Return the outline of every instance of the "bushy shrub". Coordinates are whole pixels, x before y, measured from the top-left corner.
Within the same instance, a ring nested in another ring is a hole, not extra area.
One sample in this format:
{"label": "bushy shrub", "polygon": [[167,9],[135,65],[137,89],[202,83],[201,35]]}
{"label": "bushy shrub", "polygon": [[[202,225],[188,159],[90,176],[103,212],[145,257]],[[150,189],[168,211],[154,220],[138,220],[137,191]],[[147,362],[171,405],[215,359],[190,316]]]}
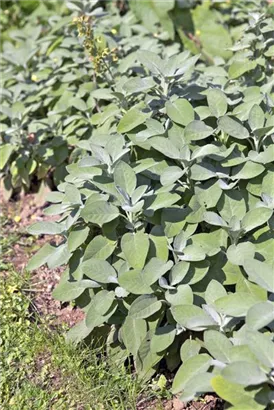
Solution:
{"label": "bushy shrub", "polygon": [[[28,268],[33,270],[46,263],[51,269],[67,263],[67,268],[54,292],[54,298],[63,301],[74,300],[86,313],[86,318],[68,333],[68,338],[77,342],[89,336],[106,338],[109,353],[114,354],[120,364],[131,354],[139,378],[146,379],[152,376],[163,359],[168,369],[176,372],[172,391],[186,401],[204,392],[215,391],[236,410],[268,408],[272,400],[274,356],[272,337],[274,315],[273,302],[273,210],[274,206],[273,85],[273,21],[253,13],[243,38],[233,46],[231,59],[214,66],[207,66],[187,51],[177,52],[170,46],[168,53],[153,38],[156,53],[141,48],[136,38],[119,39],[119,63],[113,63],[103,56],[101,89],[97,89],[98,112],[90,118],[97,127],[92,128],[90,138],[75,142],[75,146],[87,152],[78,161],[67,166],[68,174],[55,192],[49,194],[48,199],[52,204],[46,210],[47,215],[60,215],[59,222],[40,222],[33,225],[28,232],[36,235],[43,234],[62,235],[63,241],[58,246],[48,243],[30,260]],[[90,21],[89,17],[78,20],[84,38]],[[134,50],[135,41],[140,50]]]}
{"label": "bushy shrub", "polygon": [[[74,11],[88,12],[89,17],[101,16],[99,25],[94,21],[94,38],[97,43],[97,48],[103,52],[105,48],[114,49],[121,40],[122,54],[128,58],[115,62],[121,73],[125,73],[134,60],[133,51],[141,46],[158,53],[162,48],[159,39],[155,38],[138,23],[131,11],[125,17],[121,16],[119,10],[108,3],[103,4],[112,10],[107,16],[101,7],[96,7],[98,1],[58,3],[57,7],[52,7],[52,2],[31,2],[0,4],[5,8],[2,19],[3,37],[1,65],[1,74],[3,88],[0,121],[1,128],[0,155],[0,170],[1,188],[7,200],[14,191],[19,191],[23,187],[25,191],[38,189],[41,181],[49,182],[51,187],[63,181],[66,174],[65,166],[75,161],[82,151],[80,148],[75,149],[77,142],[90,137],[91,132],[108,132],[111,116],[107,114],[103,120],[91,116],[104,108],[114,98],[103,88],[108,88],[112,80],[96,71],[86,56],[77,38],[77,29],[73,21]],[[165,55],[169,55],[169,50],[178,51],[178,45],[166,47]],[[18,26],[8,25],[9,21],[13,22]],[[113,103],[108,110],[114,109]],[[100,106],[96,103],[99,98]]]}
{"label": "bushy shrub", "polygon": [[274,7],[271,1],[263,0],[210,0],[168,0],[163,2],[151,0],[129,0],[129,7],[147,29],[161,38],[167,40],[175,40],[182,43],[185,49],[189,49],[193,54],[201,53],[201,58],[209,64],[213,64],[221,59],[228,60],[231,56],[231,50],[229,50],[235,40],[239,39],[247,26],[249,13],[267,13],[269,16],[274,15]]}

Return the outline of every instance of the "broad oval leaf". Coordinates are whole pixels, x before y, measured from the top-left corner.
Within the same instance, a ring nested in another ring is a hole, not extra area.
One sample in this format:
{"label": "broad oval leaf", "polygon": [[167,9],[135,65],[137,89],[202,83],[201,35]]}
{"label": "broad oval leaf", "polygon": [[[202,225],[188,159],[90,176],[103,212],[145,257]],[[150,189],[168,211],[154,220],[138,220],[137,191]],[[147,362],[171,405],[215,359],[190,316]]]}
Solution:
{"label": "broad oval leaf", "polygon": [[136,269],[142,269],[144,266],[148,252],[149,248],[149,239],[148,235],[140,231],[134,233],[127,233],[123,235],[121,242],[121,247],[125,257],[130,266]]}
{"label": "broad oval leaf", "polygon": [[179,98],[173,102],[169,101],[165,104],[167,114],[173,121],[177,123],[185,126],[194,120],[194,116],[195,116],[194,110],[191,104],[185,99]]}
{"label": "broad oval leaf", "polygon": [[220,118],[218,117],[223,116],[226,114],[228,105],[227,104],[227,100],[225,95],[220,89],[216,88],[214,89],[210,89],[207,93],[207,100],[209,108],[211,112],[215,117]]}
{"label": "broad oval leaf", "polygon": [[234,117],[226,116],[222,116],[219,120],[218,122],[219,128],[230,136],[231,136],[237,139],[245,139],[249,138],[249,133],[247,129],[243,126],[239,120]]}
{"label": "broad oval leaf", "polygon": [[151,316],[161,308],[162,304],[155,296],[151,295],[142,295],[144,296],[139,296],[132,304],[129,309],[129,316],[134,319],[143,319],[147,318]]}

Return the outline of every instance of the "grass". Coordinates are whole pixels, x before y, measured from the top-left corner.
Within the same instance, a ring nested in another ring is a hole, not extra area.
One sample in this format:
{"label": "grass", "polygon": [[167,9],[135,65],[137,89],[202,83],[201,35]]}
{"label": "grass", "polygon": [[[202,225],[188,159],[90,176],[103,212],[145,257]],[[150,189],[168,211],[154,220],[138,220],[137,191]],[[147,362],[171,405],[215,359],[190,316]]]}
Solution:
{"label": "grass", "polygon": [[[165,388],[157,390],[157,383],[141,386],[131,373],[125,367],[118,367],[108,359],[100,359],[100,350],[84,346],[77,347],[66,343],[64,337],[65,329],[53,330],[44,318],[39,318],[33,309],[32,301],[25,289],[30,288],[30,278],[27,273],[20,274],[15,271],[12,264],[2,263],[1,268],[4,272],[0,282],[1,313],[1,363],[2,375],[0,383],[1,393],[1,409],[28,410],[68,410],[72,409],[87,410],[127,410],[136,409],[136,404],[140,397],[146,398],[150,396],[156,401],[154,409],[163,409],[160,398],[166,394]],[[2,249],[6,251],[15,240],[13,236],[8,239],[2,239]]]}

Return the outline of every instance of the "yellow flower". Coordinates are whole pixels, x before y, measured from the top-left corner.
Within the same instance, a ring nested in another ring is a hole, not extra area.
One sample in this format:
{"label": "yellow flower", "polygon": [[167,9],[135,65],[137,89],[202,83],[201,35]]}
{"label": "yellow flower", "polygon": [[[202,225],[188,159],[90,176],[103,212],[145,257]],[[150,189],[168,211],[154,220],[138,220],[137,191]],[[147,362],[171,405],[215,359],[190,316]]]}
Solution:
{"label": "yellow flower", "polygon": [[72,21],[74,22],[72,23],[77,23],[79,19],[77,18],[79,17],[74,17]]}
{"label": "yellow flower", "polygon": [[195,36],[199,36],[201,33],[201,31],[200,30],[196,30],[195,34],[197,35]]}
{"label": "yellow flower", "polygon": [[118,57],[115,55],[113,55],[112,58],[113,62],[114,62],[118,61]]}
{"label": "yellow flower", "polygon": [[7,291],[9,293],[15,293],[13,292],[17,290],[16,286],[8,286]]}
{"label": "yellow flower", "polygon": [[14,221],[17,223],[19,223],[21,220],[21,216],[17,215],[14,217]]}
{"label": "yellow flower", "polygon": [[117,31],[114,27],[112,30],[111,28],[111,33],[115,35],[116,33],[117,35]]}
{"label": "yellow flower", "polygon": [[31,79],[33,82],[37,82],[38,81],[38,77],[34,74],[32,74]]}

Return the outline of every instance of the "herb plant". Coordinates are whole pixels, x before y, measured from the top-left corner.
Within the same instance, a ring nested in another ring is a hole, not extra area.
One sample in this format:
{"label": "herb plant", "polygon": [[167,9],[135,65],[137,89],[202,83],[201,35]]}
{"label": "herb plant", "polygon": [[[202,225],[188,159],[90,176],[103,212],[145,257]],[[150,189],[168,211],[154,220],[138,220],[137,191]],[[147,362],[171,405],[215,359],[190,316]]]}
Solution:
{"label": "herb plant", "polygon": [[[114,355],[119,364],[131,356],[140,379],[148,379],[156,372],[161,362],[171,371],[176,372],[171,390],[185,402],[205,392],[215,392],[235,410],[270,408],[272,400],[274,353],[272,335],[274,319],[273,296],[274,289],[273,272],[274,147],[273,142],[273,20],[255,13],[250,18],[247,30],[231,49],[231,56],[227,63],[211,66],[206,65],[196,56],[170,48],[166,50],[153,40],[156,52],[141,47],[137,52],[133,45],[140,37],[133,37],[132,41],[121,37],[118,42],[117,62],[110,61],[105,72],[102,64],[97,66],[98,88],[96,92],[98,112],[91,117],[94,126],[88,139],[74,141],[82,153],[78,160],[66,167],[67,175],[56,191],[48,194],[48,201],[52,203],[45,211],[47,215],[60,215],[58,222],[38,222],[29,229],[30,234],[59,235],[64,239],[58,246],[47,242],[29,262],[28,269],[35,269],[45,263],[51,268],[66,264],[67,268],[53,294],[57,300],[74,302],[86,312],[85,319],[69,331],[68,339],[77,342],[89,336],[105,339],[108,353]],[[90,32],[83,29],[91,20],[87,19],[77,20],[87,46]]]}

